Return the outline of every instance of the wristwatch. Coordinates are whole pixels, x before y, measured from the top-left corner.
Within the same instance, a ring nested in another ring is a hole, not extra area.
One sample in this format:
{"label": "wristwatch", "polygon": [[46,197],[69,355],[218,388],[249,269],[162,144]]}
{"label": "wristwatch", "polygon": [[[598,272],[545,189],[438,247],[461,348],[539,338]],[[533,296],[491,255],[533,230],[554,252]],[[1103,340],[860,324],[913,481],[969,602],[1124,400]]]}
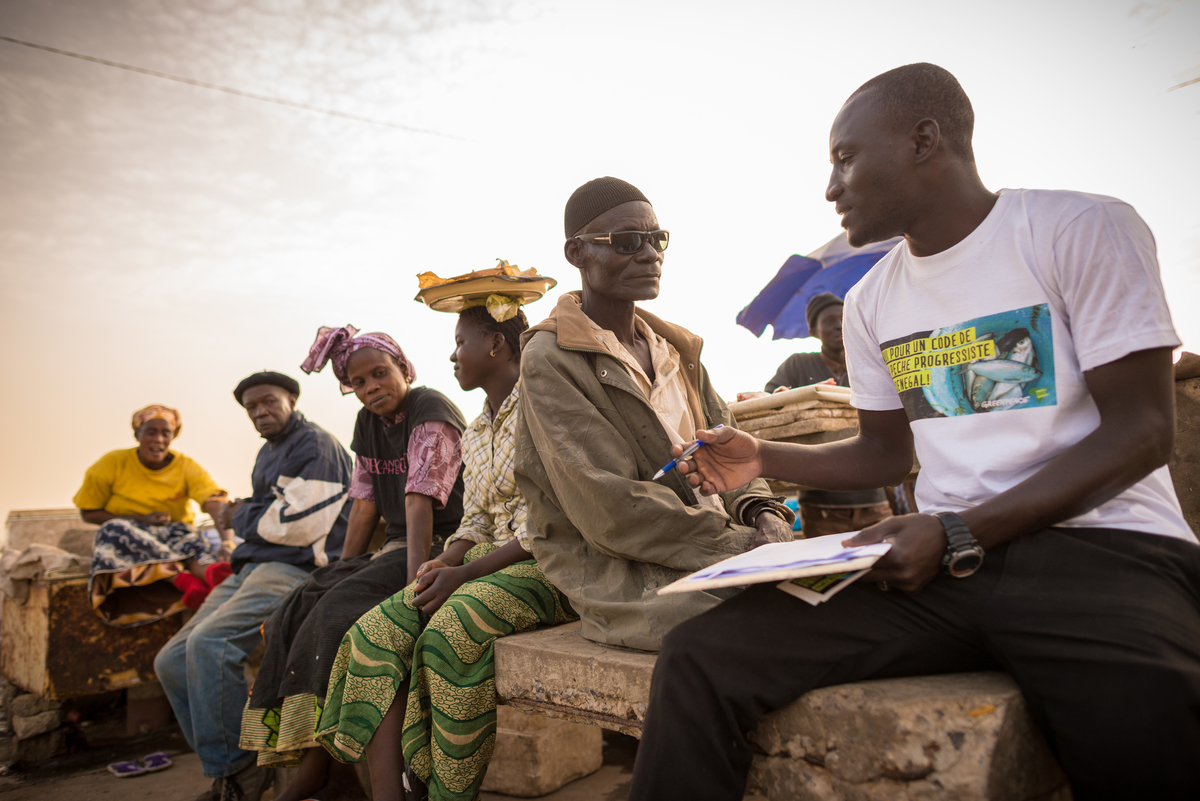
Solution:
{"label": "wristwatch", "polygon": [[947,549],[942,561],[943,571],[954,578],[963,578],[973,574],[983,565],[984,551],[959,515],[953,512],[943,511],[934,514],[943,525],[947,539]]}

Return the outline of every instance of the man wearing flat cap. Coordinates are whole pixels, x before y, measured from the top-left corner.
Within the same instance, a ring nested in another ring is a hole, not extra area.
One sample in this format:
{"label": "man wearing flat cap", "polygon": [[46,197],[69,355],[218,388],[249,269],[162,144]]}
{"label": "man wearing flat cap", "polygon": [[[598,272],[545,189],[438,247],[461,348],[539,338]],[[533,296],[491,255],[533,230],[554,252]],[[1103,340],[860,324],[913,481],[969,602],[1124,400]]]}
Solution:
{"label": "man wearing flat cap", "polygon": [[581,618],[583,636],[601,643],[655,652],[671,627],[719,603],[719,595],[701,592],[659,596],[656,590],[687,574],[765,542],[790,540],[792,517],[761,480],[722,496],[702,497],[674,470],[655,480],[654,475],[672,459],[671,446],[691,441],[698,426],[734,425],[728,409],[712,387],[700,359],[702,340],[682,327],[663,321],[634,305],[657,297],[668,232],[661,230],[651,204],[637,188],[609,176],[581,185],[566,203],[564,256],[581,272],[583,291],[564,294],[548,319],[524,333],[516,478],[529,507],[531,548],[545,574],[566,595]]}
{"label": "man wearing flat cap", "polygon": [[[806,307],[806,319],[810,335],[819,339],[822,349],[816,353],[796,353],[786,359],[765,387],[766,392],[811,385],[831,380],[840,386],[850,386],[842,333],[843,299],[832,293],[824,292],[811,297]],[[892,516],[892,511],[883,488],[849,492],[840,492],[807,489],[799,492],[799,501],[803,535],[807,538],[861,530]]]}
{"label": "man wearing flat cap", "polygon": [[187,741],[199,756],[205,776],[214,779],[212,788],[199,798],[224,798],[235,787],[234,797],[256,801],[270,781],[270,770],[256,766],[256,754],[238,748],[242,712],[248,695],[242,664],[259,643],[261,624],[312,570],[340,557],[349,514],[348,491],[352,473],[352,460],[337,439],[294,408],[301,388],[296,380],[281,373],[265,371],[244,378],[232,393],[266,443],[260,448],[252,474],[253,495],[228,507],[221,522],[243,540],[232,553],[233,575],[214,589],[192,619],[164,646],[155,659],[155,671],[166,692]]}

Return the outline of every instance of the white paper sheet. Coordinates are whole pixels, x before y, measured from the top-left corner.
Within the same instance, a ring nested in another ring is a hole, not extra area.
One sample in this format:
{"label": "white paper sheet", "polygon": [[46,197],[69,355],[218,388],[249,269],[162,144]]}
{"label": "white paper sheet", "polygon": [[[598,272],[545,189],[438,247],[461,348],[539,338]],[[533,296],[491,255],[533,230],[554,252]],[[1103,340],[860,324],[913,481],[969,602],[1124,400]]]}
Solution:
{"label": "white paper sheet", "polygon": [[744,576],[826,564],[834,565],[865,557],[880,557],[891,548],[890,543],[879,543],[847,548],[841,544],[858,532],[844,533],[784,543],[772,543],[722,561],[694,573],[681,580],[685,582],[701,581],[728,576]]}

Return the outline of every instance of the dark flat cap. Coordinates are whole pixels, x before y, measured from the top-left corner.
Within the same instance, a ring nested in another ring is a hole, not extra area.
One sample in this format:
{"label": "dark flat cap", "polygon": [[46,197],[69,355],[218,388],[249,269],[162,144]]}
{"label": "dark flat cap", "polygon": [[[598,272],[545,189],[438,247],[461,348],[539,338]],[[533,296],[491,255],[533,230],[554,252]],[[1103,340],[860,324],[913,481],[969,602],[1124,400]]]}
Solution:
{"label": "dark flat cap", "polygon": [[272,385],[277,386],[298,397],[300,393],[300,387],[298,381],[286,375],[272,371],[262,371],[246,377],[234,389],[233,394],[238,403],[244,406],[242,398],[246,390],[252,387],[260,385]]}
{"label": "dark flat cap", "polygon": [[597,217],[609,210],[626,202],[635,201],[649,202],[647,198],[635,187],[625,181],[609,176],[589,181],[576,189],[567,202],[564,215],[565,236],[569,239]]}
{"label": "dark flat cap", "polygon": [[806,307],[805,317],[809,330],[809,336],[813,337],[817,336],[816,329],[817,317],[827,308],[833,305],[843,305],[843,300],[833,293],[825,292],[813,296],[809,301]]}

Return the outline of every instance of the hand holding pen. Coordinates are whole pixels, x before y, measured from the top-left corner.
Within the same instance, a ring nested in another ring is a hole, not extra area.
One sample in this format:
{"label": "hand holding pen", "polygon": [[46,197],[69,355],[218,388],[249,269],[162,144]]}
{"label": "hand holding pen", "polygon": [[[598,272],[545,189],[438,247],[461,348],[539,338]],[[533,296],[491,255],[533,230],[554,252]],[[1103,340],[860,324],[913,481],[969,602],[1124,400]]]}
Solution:
{"label": "hand holding pen", "polygon": [[[677,444],[673,449],[677,458],[663,469],[662,473],[673,467],[686,477],[691,486],[700,490],[703,495],[719,494],[745,485],[762,474],[761,443],[754,437],[732,426],[716,426],[710,430],[698,430],[696,434],[697,442],[686,448]],[[693,457],[689,462],[688,455]]]}
{"label": "hand holding pen", "polygon": [[[657,472],[652,480],[656,480],[677,467],[680,462],[686,460],[707,443],[697,439],[671,461]],[[713,431],[723,428],[723,424],[719,424],[714,427]]]}

